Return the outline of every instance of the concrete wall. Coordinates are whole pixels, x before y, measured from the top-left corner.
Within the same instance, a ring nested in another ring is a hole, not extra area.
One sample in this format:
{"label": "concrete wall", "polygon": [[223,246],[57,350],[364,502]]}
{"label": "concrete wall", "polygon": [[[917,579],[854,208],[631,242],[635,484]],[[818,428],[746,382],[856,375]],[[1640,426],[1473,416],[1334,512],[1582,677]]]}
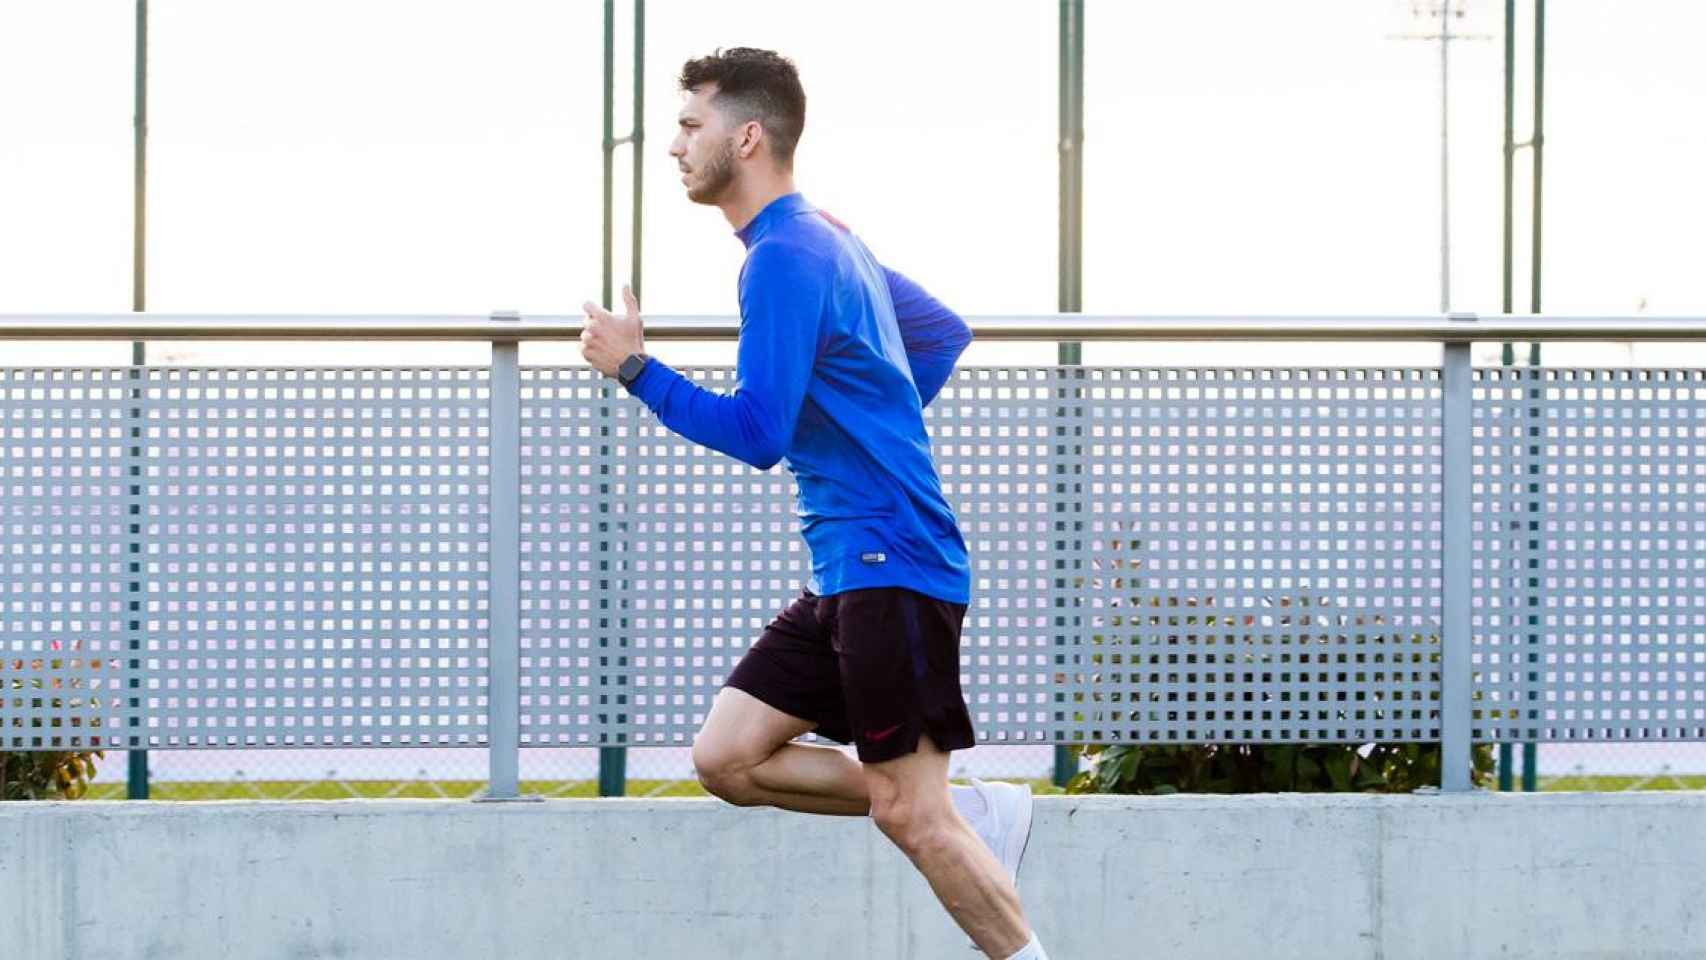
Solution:
{"label": "concrete wall", "polygon": [[[600,958],[958,958],[975,956],[907,863],[866,820],[819,818],[691,800],[486,803],[402,801],[0,804],[0,955],[10,960],[98,958]],[[1706,959],[1706,793],[1629,794],[1042,798],[1020,885],[1029,912],[1054,960],[1117,958],[1430,958]]]}

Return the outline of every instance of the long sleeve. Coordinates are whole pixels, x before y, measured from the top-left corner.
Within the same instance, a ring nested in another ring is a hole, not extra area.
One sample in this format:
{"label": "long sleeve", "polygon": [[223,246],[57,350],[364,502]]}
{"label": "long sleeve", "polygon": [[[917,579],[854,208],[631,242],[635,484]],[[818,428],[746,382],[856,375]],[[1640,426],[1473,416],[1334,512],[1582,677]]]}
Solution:
{"label": "long sleeve", "polygon": [[765,244],[755,247],[742,273],[740,284],[741,325],[737,353],[737,381],[732,393],[722,394],[700,387],[654,357],[629,389],[652,410],[662,424],[683,437],[729,455],[760,469],[768,469],[781,460],[789,448],[816,358],[829,297],[830,270],[819,259],[794,247]]}
{"label": "long sleeve", "polygon": [[932,401],[951,374],[957,360],[972,340],[972,332],[964,320],[902,274],[884,266],[884,271],[914,381],[920,394],[921,404],[926,406]]}

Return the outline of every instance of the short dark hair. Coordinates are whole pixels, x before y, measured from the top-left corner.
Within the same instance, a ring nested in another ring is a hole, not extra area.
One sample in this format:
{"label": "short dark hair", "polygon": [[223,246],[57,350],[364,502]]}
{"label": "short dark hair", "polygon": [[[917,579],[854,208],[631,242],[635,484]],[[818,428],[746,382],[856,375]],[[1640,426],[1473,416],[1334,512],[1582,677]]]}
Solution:
{"label": "short dark hair", "polygon": [[743,47],[717,51],[708,56],[688,61],[683,67],[679,82],[682,91],[691,92],[706,84],[715,83],[718,91],[712,101],[732,113],[743,123],[754,120],[761,122],[771,143],[772,156],[780,163],[791,168],[795,148],[804,128],[806,100],[794,62],[773,51]]}

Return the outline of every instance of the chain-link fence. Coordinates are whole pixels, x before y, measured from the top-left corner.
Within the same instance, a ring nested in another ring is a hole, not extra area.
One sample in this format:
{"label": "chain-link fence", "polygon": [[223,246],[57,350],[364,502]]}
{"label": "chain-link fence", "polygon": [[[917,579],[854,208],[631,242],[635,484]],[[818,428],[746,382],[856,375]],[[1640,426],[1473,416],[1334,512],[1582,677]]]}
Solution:
{"label": "chain-link fence", "polygon": [[[407,750],[152,751],[149,760],[152,799],[317,799],[358,797],[475,797],[484,787],[488,768],[485,751],[477,749]],[[1706,745],[1686,743],[1640,744],[1539,744],[1536,784],[1539,790],[1661,790],[1706,788]],[[524,749],[521,770],[524,792],[549,797],[590,797],[599,795],[599,757],[597,749]],[[1037,789],[1047,789],[1054,771],[1054,751],[1047,747],[982,746],[953,754],[951,776],[1030,781]],[[645,748],[626,751],[626,796],[701,796],[685,748]],[[113,751],[101,761],[92,796],[118,799],[126,794],[127,752]],[[1512,752],[1512,789],[1522,789],[1523,752],[1518,744]]]}
{"label": "chain-link fence", "polygon": [[[489,762],[483,748],[451,749],[210,751],[156,750],[148,754],[150,798],[166,800],[235,799],[331,799],[357,797],[464,798],[476,796],[485,788]],[[599,796],[600,751],[587,748],[533,748],[521,752],[522,792],[552,798]],[[1033,781],[1040,789],[1053,774],[1054,750],[1048,747],[983,746],[953,753],[950,776]],[[639,748],[626,751],[626,796],[685,796],[704,795],[694,778],[688,748]],[[128,751],[111,751],[99,762],[93,798],[121,799],[127,792]]]}

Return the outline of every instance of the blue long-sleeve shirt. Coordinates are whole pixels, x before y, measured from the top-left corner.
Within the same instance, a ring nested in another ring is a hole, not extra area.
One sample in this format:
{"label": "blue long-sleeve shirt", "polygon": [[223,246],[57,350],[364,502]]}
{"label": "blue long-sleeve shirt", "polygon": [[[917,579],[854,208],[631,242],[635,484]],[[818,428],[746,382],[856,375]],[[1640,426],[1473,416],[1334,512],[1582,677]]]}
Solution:
{"label": "blue long-sleeve shirt", "polygon": [[764,470],[785,459],[798,484],[797,510],[812,559],[811,591],[826,596],[861,588],[899,586],[955,603],[970,603],[970,574],[966,546],[940,486],[921,412],[942,387],[972,335],[963,320],[905,277],[880,265],[852,232],[795,193],[774,200],[737,233],[749,251],[738,282],[741,319],[735,390],[726,395],[703,389],[654,357],[630,388],[668,429]]}

